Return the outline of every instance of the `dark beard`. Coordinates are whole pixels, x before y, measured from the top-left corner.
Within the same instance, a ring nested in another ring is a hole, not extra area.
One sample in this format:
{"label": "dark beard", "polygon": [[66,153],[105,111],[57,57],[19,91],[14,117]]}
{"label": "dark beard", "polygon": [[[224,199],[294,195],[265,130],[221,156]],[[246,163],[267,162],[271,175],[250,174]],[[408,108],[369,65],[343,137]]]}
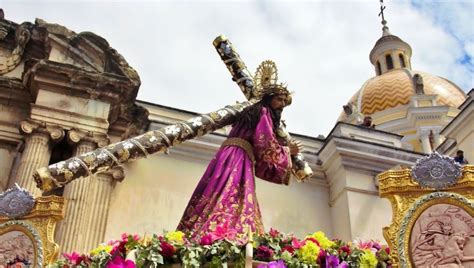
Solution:
{"label": "dark beard", "polygon": [[271,107],[268,107],[269,110],[272,118],[273,126],[273,130],[276,131],[279,127],[280,125],[281,115],[283,111],[283,109],[277,109],[279,110],[271,109]]}
{"label": "dark beard", "polygon": [[283,109],[275,110],[271,109],[270,105],[263,102],[260,102],[244,109],[240,115],[239,120],[233,125],[238,125],[242,127],[250,128],[251,129],[255,129],[260,119],[261,109],[265,106],[269,111],[272,119],[273,125],[273,131],[275,131],[279,128],[281,116]]}

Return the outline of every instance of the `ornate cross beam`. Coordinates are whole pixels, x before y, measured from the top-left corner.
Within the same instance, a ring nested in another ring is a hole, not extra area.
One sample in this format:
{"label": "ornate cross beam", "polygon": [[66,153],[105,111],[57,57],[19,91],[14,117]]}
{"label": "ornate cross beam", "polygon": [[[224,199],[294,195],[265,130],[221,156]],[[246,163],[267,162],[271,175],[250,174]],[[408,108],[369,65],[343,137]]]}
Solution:
{"label": "ornate cross beam", "polygon": [[[216,38],[213,42],[213,44],[225,65],[231,74],[233,79],[239,86],[242,92],[248,100],[253,101],[256,97],[256,84],[263,82],[261,81],[253,81],[256,80],[261,80],[263,76],[277,80],[277,73],[275,68],[275,73],[264,75],[259,74],[257,69],[257,73],[254,78],[246,67],[245,63],[243,62],[231,43],[225,36],[221,35]],[[292,157],[292,171],[296,178],[301,181],[312,176],[312,171],[308,164],[304,159],[303,155],[300,153]],[[280,137],[290,141],[292,138],[285,128],[285,124],[280,124],[280,128],[277,133]],[[268,60],[263,63],[269,62]]]}
{"label": "ornate cross beam", "polygon": [[[181,122],[148,132],[144,134],[77,156],[37,170],[33,175],[38,187],[44,192],[48,192],[62,187],[74,180],[108,170],[113,167],[142,158],[146,157],[150,154],[165,152],[169,147],[173,146],[232,124],[238,119],[240,113],[243,109],[256,103],[257,101],[253,95],[253,81],[249,73],[243,74],[246,69],[242,61],[235,61],[235,55],[237,55],[234,50],[234,58],[229,61],[224,60],[227,66],[231,66],[235,69],[235,73],[231,71],[238,84],[242,84],[241,88],[248,100],[244,102],[228,106],[210,113],[191,118],[187,121]],[[304,160],[302,155],[300,154],[293,158],[293,172],[300,181],[312,175],[312,171]]]}

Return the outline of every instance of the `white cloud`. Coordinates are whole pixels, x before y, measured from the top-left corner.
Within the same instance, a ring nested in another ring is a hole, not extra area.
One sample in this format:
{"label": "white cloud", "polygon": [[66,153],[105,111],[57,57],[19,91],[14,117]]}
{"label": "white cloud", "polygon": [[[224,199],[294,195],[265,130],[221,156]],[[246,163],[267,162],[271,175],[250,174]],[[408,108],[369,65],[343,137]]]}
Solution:
{"label": "white cloud", "polygon": [[[169,1],[149,2],[49,2],[43,1],[19,2],[7,1],[2,4],[6,18],[17,22],[33,21],[36,16],[49,22],[61,24],[76,32],[91,31],[106,38],[112,47],[118,50],[139,73],[142,80],[139,99],[172,107],[205,113],[244,98],[212,46],[213,39],[220,34],[226,35],[233,43],[250,70],[254,71],[259,63],[266,59],[272,59],[278,64],[280,80],[288,83],[289,87],[296,92],[293,104],[284,114],[290,131],[313,136],[320,134],[327,135],[340,113],[342,107],[362,84],[375,74],[367,56],[381,33],[381,25],[378,17],[379,7],[377,2],[329,1],[302,2],[226,1],[173,2]],[[409,43],[413,49],[412,66],[416,69],[443,76],[462,86],[472,86],[472,73],[456,61],[463,52],[463,45],[442,27],[434,22],[430,14],[422,13],[407,2],[389,2],[385,11],[391,32]],[[459,34],[472,38],[473,30],[467,28]]]}

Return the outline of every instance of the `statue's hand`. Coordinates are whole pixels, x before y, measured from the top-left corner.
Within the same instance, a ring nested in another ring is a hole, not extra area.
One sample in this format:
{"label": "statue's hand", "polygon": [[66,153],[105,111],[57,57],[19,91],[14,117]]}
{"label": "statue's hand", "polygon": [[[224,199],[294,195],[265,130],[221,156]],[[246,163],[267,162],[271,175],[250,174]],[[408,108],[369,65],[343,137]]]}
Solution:
{"label": "statue's hand", "polygon": [[291,139],[289,143],[290,154],[293,155],[295,155],[299,153],[303,150],[303,146],[301,142],[301,141],[295,139]]}

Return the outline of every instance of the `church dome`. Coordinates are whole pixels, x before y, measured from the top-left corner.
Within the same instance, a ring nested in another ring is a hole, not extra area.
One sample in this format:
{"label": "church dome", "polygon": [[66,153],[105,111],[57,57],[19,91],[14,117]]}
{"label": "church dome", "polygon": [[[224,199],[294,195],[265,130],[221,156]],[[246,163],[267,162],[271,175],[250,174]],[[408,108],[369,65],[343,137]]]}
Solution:
{"label": "church dome", "polygon": [[381,75],[372,78],[366,81],[361,88],[351,99],[350,102],[357,106],[360,112],[365,115],[370,115],[376,112],[381,111],[401,105],[408,105],[412,96],[417,94],[414,77],[417,73],[422,78],[423,84],[423,94],[428,95],[437,95],[436,101],[438,105],[444,105],[452,107],[457,107],[466,99],[466,95],[460,88],[450,81],[441,77],[418,71],[414,71],[404,68],[391,70]]}

